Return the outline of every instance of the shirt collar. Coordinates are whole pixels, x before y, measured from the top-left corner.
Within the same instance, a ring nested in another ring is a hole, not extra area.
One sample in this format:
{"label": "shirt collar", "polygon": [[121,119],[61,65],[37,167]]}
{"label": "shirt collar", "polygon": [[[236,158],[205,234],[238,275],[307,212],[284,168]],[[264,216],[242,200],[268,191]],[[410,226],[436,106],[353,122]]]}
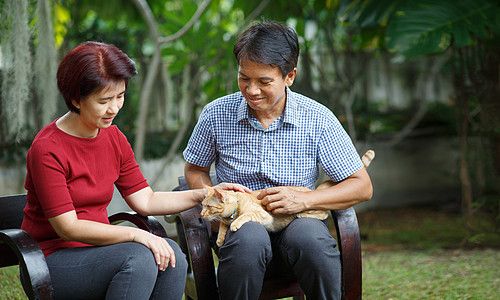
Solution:
{"label": "shirt collar", "polygon": [[[287,97],[286,103],[285,110],[283,114],[284,116],[283,123],[288,123],[296,126],[300,125],[298,120],[299,116],[298,117],[300,106],[295,97],[293,92],[287,86],[286,88]],[[249,119],[249,112],[247,103],[243,95],[241,95],[241,100],[238,106],[237,115],[237,122],[238,122],[244,119]]]}

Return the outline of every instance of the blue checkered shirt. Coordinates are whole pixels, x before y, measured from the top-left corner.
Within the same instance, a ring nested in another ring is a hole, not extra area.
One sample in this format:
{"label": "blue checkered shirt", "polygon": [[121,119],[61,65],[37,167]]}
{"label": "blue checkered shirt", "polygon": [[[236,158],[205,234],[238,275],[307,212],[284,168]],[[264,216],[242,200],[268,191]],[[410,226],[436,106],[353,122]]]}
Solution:
{"label": "blue checkered shirt", "polygon": [[333,181],[340,181],[355,173],[363,166],[359,156],[350,138],[332,112],[321,104],[287,88],[286,108],[283,114],[266,129],[250,113],[246,101],[240,91],[215,100],[205,106],[183,154],[186,161],[197,166],[206,167],[214,162],[218,181],[239,183],[254,190],[276,186],[303,186],[313,189],[318,176],[320,166]]}

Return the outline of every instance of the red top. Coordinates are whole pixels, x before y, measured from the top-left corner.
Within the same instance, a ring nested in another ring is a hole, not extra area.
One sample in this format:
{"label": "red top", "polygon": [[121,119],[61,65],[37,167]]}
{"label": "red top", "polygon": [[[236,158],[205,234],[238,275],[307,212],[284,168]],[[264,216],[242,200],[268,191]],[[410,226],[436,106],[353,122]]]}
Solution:
{"label": "red top", "polygon": [[126,138],[115,125],[105,129],[100,129],[98,136],[91,139],[75,137],[64,132],[57,127],[54,121],[41,130],[35,138],[27,156],[27,174],[25,184],[28,202],[24,210],[24,218],[21,228],[27,231],[37,240],[46,256],[59,250],[70,247],[91,246],[78,242],[67,242],[60,238],[49,223],[48,218],[57,216],[72,210],[76,211],[78,218],[109,224],[107,208],[112,198],[115,184],[123,197],[149,186],[136,163],[132,149]]}

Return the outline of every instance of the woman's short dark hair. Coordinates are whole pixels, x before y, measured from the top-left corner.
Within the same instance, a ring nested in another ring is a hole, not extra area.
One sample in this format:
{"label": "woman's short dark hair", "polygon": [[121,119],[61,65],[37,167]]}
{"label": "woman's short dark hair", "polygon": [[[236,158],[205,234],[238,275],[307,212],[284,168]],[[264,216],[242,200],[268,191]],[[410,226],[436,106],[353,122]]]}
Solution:
{"label": "woman's short dark hair", "polygon": [[60,63],[57,73],[57,82],[58,88],[69,110],[78,113],[80,112],[72,103],[73,100],[78,103],[94,92],[99,92],[113,82],[121,80],[125,80],[126,87],[129,79],[137,73],[134,61],[114,45],[96,42],[84,42],[68,52]]}
{"label": "woman's short dark hair", "polygon": [[251,26],[242,33],[233,47],[233,52],[239,65],[244,60],[249,60],[260,64],[271,65],[279,67],[282,74],[283,78],[297,66],[299,51],[298,38],[294,29],[284,24],[273,21],[265,21]]}

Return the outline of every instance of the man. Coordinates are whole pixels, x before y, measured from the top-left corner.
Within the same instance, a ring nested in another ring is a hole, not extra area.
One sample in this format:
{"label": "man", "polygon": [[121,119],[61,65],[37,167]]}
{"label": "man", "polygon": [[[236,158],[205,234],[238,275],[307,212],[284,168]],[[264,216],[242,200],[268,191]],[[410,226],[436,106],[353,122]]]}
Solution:
{"label": "man", "polygon": [[[259,196],[266,208],[274,214],[289,214],[311,209],[345,209],[372,197],[372,187],[370,179],[350,138],[331,111],[317,102],[290,90],[296,75],[299,50],[297,35],[293,29],[276,22],[262,22],[249,27],[238,39],[233,49],[238,65],[238,78],[239,92],[220,98],[208,104],[202,112],[184,153],[186,161],[185,176],[190,188],[200,188],[204,185],[212,185],[209,175],[210,167],[214,161],[218,181],[239,183],[253,190],[264,189]],[[252,222],[245,223],[237,232],[228,232],[224,243],[219,250],[218,286],[221,299],[258,299],[264,277],[272,273],[295,276],[309,299],[339,299],[341,295],[340,286],[340,260],[335,239],[330,235],[325,221],[307,218],[294,219],[288,227],[277,233],[269,234],[262,225]],[[305,192],[293,191],[285,186],[303,186],[313,189],[319,174],[319,165],[336,184],[326,189]]]}

